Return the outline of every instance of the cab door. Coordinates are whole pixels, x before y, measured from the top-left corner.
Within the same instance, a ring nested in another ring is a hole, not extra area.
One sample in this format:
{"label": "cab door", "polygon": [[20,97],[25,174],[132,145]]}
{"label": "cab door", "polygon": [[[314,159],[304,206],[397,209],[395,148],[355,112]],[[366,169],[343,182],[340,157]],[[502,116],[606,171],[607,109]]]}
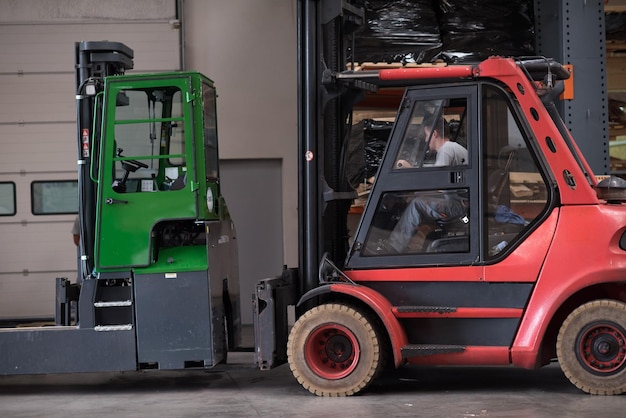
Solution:
{"label": "cab door", "polygon": [[[470,264],[479,256],[479,208],[478,119],[478,90],[476,85],[437,88],[411,88],[406,91],[380,167],[346,264],[346,268],[366,268],[429,265],[451,265]],[[446,151],[461,155],[465,149],[465,158],[456,158],[453,165],[442,165],[443,155]],[[441,146],[441,136],[449,143],[445,151]],[[403,239],[397,239],[399,229],[403,231]]]}
{"label": "cab door", "polygon": [[[410,345],[457,346],[469,355],[490,347],[486,352],[491,363],[509,364],[510,351],[552,239],[558,216],[555,193],[549,186],[549,172],[535,146],[536,142],[519,106],[507,91],[496,83],[480,82],[476,84],[438,89],[411,89],[406,94],[347,262],[345,274],[356,283],[372,288],[388,300],[405,331]],[[467,147],[468,163],[452,166],[437,166],[437,147],[429,146],[432,117],[442,113],[449,126],[449,141],[456,141]],[[421,222],[413,222],[401,249],[393,236],[408,214],[419,215]],[[451,212],[447,217],[437,215],[446,211],[446,199],[467,197],[467,213]],[[411,361],[429,363],[429,356],[419,356]]]}
{"label": "cab door", "polygon": [[108,83],[103,128],[103,146],[100,173],[96,230],[96,268],[121,268],[135,266],[148,266],[151,262],[151,238],[153,228],[162,220],[197,219],[196,191],[192,190],[194,168],[191,111],[192,102],[188,100],[191,82],[188,76],[164,79],[142,78],[138,76]]}

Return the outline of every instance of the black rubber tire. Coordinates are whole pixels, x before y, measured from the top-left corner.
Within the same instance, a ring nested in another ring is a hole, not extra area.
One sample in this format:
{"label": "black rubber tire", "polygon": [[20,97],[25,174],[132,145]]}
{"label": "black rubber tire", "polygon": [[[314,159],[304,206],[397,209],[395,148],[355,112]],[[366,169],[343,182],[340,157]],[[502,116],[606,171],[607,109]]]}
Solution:
{"label": "black rubber tire", "polygon": [[596,300],[582,305],[572,312],[563,323],[558,334],[556,348],[559,363],[566,377],[577,387],[587,393],[597,395],[616,395],[626,392],[626,304],[615,300]]}
{"label": "black rubber tire", "polygon": [[297,320],[292,329],[288,340],[287,351],[290,368],[294,376],[303,387],[318,396],[348,396],[363,391],[382,371],[384,357],[381,352],[380,338],[374,325],[368,318],[353,308],[342,304],[324,304],[310,309]]}

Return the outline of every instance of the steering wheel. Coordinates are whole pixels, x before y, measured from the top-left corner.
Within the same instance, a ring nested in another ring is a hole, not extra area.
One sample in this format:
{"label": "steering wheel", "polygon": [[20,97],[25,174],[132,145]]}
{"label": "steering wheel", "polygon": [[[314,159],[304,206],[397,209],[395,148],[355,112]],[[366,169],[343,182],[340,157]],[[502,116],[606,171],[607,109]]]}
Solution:
{"label": "steering wheel", "polygon": [[[148,165],[139,161],[135,160],[124,160],[122,161],[121,162],[122,168],[128,172],[135,172],[139,169],[142,168],[148,168]],[[121,148],[117,148],[117,151],[116,156],[119,157],[123,157],[122,155],[123,149]]]}
{"label": "steering wheel", "polygon": [[[126,183],[128,179],[130,172],[135,172],[141,168],[148,168],[148,165],[142,162],[135,160],[122,160],[121,165],[125,172],[122,180],[114,180],[112,186],[113,190],[119,193],[126,193]],[[121,148],[117,148],[117,157],[124,157],[121,155],[123,151]]]}
{"label": "steering wheel", "polygon": [[121,161],[122,168],[127,171],[131,172],[135,172],[136,171],[140,168],[148,168],[148,165],[136,160],[123,160],[125,161]]}

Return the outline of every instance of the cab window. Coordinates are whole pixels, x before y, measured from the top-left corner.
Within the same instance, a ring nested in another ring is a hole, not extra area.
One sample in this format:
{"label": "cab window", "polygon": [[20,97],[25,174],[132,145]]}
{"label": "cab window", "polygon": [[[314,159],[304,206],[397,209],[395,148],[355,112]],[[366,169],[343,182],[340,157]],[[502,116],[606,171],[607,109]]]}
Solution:
{"label": "cab window", "polygon": [[185,186],[182,182],[186,173],[185,146],[185,138],[183,118],[182,93],[177,87],[160,87],[156,88],[123,90],[118,95],[115,118],[115,137],[114,180],[112,187],[118,193],[178,190]]}
{"label": "cab window", "polygon": [[467,152],[466,123],[467,101],[464,97],[456,99],[447,99],[416,101],[415,103],[397,155],[394,169],[423,168],[441,166],[468,165]]}
{"label": "cab window", "polygon": [[214,88],[205,83],[203,86],[203,99],[204,121],[204,141],[205,147],[206,175],[207,179],[214,180],[218,178],[218,160],[217,137],[216,99],[215,90]]}
{"label": "cab window", "polygon": [[504,92],[495,86],[485,84],[482,95],[482,118],[483,156],[482,160],[483,170],[483,223],[486,236],[484,252],[487,259],[500,258],[512,245],[523,230],[548,209],[547,187],[539,166],[528,145],[529,141],[521,124],[515,116],[512,106]]}

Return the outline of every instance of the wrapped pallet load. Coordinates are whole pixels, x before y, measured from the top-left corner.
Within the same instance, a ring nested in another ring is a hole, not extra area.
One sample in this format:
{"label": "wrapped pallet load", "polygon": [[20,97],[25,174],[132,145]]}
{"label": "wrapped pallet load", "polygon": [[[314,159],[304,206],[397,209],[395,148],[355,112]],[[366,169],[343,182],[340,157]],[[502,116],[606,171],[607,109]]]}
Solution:
{"label": "wrapped pallet load", "polygon": [[355,0],[354,4],[365,9],[365,25],[355,35],[354,50],[348,50],[348,60],[357,63],[369,62],[380,63],[420,64],[442,60],[449,63],[479,61],[492,55],[515,56],[535,55],[533,0]]}
{"label": "wrapped pallet load", "polygon": [[481,61],[493,55],[512,56],[535,55],[534,40],[533,5],[532,0],[439,0],[437,9],[439,25],[443,46],[440,56],[448,63]]}
{"label": "wrapped pallet load", "polygon": [[410,63],[430,62],[440,52],[442,44],[438,25],[436,9],[434,0],[356,0],[355,5],[365,8],[365,26],[356,34],[354,52],[349,56],[357,63],[369,62],[378,63],[389,63],[393,62]]}

